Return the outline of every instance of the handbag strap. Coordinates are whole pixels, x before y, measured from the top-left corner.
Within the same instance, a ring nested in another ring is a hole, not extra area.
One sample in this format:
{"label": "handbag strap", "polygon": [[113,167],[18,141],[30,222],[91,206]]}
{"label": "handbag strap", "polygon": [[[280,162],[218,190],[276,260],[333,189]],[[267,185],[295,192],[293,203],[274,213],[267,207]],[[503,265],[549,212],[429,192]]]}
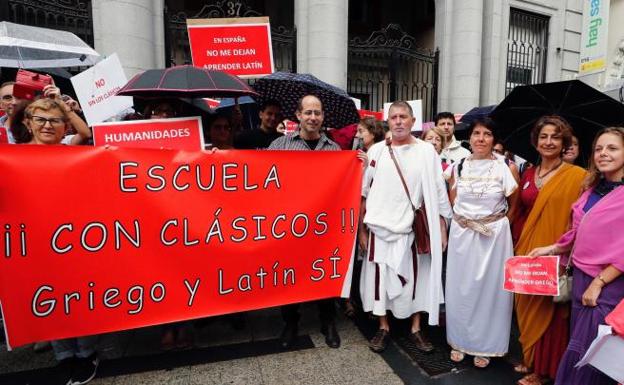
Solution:
{"label": "handbag strap", "polygon": [[416,212],[417,210],[413,203],[405,180],[397,160],[392,149],[391,144],[391,139],[386,139],[386,144],[388,148],[391,158],[399,175],[401,181],[405,192],[412,208],[413,212]]}

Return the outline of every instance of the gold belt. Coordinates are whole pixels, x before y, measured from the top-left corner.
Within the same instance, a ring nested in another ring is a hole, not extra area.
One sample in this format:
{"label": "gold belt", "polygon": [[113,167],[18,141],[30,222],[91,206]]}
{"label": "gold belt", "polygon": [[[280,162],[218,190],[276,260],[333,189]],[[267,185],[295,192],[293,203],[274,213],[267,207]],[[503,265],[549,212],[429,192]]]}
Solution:
{"label": "gold belt", "polygon": [[486,225],[493,222],[497,221],[505,216],[505,212],[502,211],[497,213],[491,214],[482,218],[476,219],[470,219],[455,213],[453,219],[463,228],[470,228],[470,229],[486,236],[492,236],[493,234],[492,230]]}

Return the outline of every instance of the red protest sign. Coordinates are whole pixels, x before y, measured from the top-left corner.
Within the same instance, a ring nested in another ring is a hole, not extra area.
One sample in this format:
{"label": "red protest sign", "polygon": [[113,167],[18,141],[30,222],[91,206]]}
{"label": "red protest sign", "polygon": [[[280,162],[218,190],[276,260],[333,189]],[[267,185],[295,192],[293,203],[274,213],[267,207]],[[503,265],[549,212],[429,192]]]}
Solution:
{"label": "red protest sign", "polygon": [[213,109],[214,109],[218,108],[221,102],[220,100],[209,98],[203,98],[203,100],[208,108]]}
{"label": "red protest sign", "polygon": [[369,110],[359,109],[358,111],[360,118],[372,117],[379,121],[383,121],[383,112],[373,111]]}
{"label": "red protest sign", "polygon": [[102,123],[97,124],[93,126],[93,138],[95,146],[111,145],[112,146],[142,148],[162,148],[194,151],[204,149],[204,139],[200,117],[157,119]]}
{"label": "red protest sign", "polygon": [[285,134],[289,134],[298,131],[299,127],[299,123],[294,121],[289,120],[285,120],[284,133]]}
{"label": "red protest sign", "polygon": [[187,26],[192,58],[194,66],[202,67],[212,70],[219,70],[243,77],[253,77],[269,75],[274,71],[270,26],[268,17],[254,17],[252,18],[198,19],[187,19]]}
{"label": "red protest sign", "polygon": [[558,281],[559,265],[559,256],[543,256],[534,258],[520,257],[516,256],[508,259],[505,264],[504,285],[504,289],[515,293],[526,294],[554,296],[559,295]]}
{"label": "red protest sign", "polygon": [[[0,241],[0,299],[9,345],[19,346],[30,342],[96,334],[177,321],[347,295],[359,213],[361,166],[354,152],[220,151],[216,153],[142,149],[65,146],[8,146],[0,152],[0,215],[3,234]],[[49,193],[45,199],[40,198],[43,191]]]}

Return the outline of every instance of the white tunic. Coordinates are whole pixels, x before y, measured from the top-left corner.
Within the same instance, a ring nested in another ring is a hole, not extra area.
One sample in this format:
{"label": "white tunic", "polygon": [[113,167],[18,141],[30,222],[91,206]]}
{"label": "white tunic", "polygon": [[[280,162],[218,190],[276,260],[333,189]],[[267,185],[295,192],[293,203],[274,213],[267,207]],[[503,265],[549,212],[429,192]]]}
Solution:
{"label": "white tunic", "polygon": [[[446,313],[447,341],[452,348],[468,354],[480,356],[501,356],[506,354],[508,350],[513,303],[512,294],[503,290],[503,274],[505,260],[513,255],[513,245],[508,219],[504,217],[487,225],[492,231],[494,235],[487,236],[467,228],[462,228],[454,219],[451,224],[447,257],[446,286]],[[517,184],[508,166],[501,160],[472,160],[468,158],[464,161],[460,179],[457,174],[457,163],[451,171],[455,177],[457,194],[453,209],[455,214],[471,219],[479,219],[491,214],[507,211],[507,198],[517,189]]]}
{"label": "white tunic", "polygon": [[385,315],[388,309],[398,318],[406,318],[417,312],[424,311],[429,312],[429,323],[435,326],[438,322],[439,306],[443,301],[441,278],[442,255],[439,216],[450,217],[451,211],[442,174],[440,158],[430,144],[417,139],[416,143],[392,147],[407,183],[411,199],[417,208],[424,203],[427,211],[432,253],[417,256],[418,274],[414,291],[414,262],[411,248],[414,237],[412,230],[413,211],[385,142],[378,143],[369,148],[368,155],[370,164],[364,175],[362,195],[366,198],[366,211],[364,222],[370,230],[368,253],[363,263],[360,287],[364,310],[377,315]]}

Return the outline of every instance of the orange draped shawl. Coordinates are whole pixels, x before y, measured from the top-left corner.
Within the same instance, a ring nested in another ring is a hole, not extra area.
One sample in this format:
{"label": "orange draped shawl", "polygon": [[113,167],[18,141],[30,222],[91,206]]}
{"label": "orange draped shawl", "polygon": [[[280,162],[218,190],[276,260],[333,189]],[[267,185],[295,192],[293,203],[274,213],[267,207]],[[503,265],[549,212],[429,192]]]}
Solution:
{"label": "orange draped shawl", "polygon": [[[577,200],[581,192],[581,186],[586,173],[582,168],[564,163],[560,169],[541,189],[525,223],[515,249],[515,255],[526,255],[534,248],[553,244],[568,230],[571,208],[572,204]],[[545,333],[554,316],[555,308],[552,297],[544,296],[515,294],[515,307],[520,333],[520,341],[523,349],[524,363],[527,367],[533,367],[535,345]]]}

